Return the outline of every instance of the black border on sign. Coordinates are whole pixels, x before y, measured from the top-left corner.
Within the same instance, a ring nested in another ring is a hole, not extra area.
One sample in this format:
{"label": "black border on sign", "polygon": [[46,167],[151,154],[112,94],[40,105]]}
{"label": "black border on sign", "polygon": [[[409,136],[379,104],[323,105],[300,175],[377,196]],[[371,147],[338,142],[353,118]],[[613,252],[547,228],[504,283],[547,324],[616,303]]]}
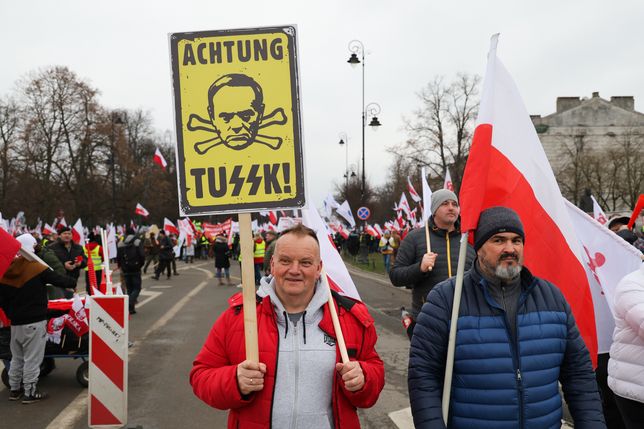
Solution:
{"label": "black border on sign", "polygon": [[[300,84],[298,70],[298,63],[296,37],[296,26],[283,26],[222,30],[171,33],[170,38],[172,78],[175,112],[175,132],[177,139],[177,168],[179,192],[179,210],[182,215],[199,215],[250,212],[255,212],[259,210],[281,208],[285,209],[305,207],[305,200],[301,122],[300,95]],[[295,173],[292,177],[296,182],[296,194],[294,198],[270,202],[260,202],[192,207],[188,202],[186,192],[187,188],[184,153],[179,148],[184,148],[182,131],[183,127],[181,112],[181,92],[179,74],[178,42],[182,40],[192,40],[196,38],[222,36],[234,36],[252,34],[267,34],[277,32],[284,33],[287,37],[287,45],[290,61],[289,67],[291,80],[291,95],[293,110],[293,128],[295,159]]]}

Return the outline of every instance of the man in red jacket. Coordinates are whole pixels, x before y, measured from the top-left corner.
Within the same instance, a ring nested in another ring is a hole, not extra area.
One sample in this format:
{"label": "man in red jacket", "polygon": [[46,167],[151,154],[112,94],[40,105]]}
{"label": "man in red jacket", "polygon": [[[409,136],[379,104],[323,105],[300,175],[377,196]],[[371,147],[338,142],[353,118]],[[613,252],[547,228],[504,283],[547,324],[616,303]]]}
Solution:
{"label": "man in red jacket", "polygon": [[230,409],[228,428],[258,429],[263,428],[360,428],[356,408],[367,408],[374,405],[384,385],[384,365],[374,348],[377,338],[373,320],[363,303],[333,293],[334,301],[350,359],[347,364],[342,363],[327,302],[329,291],[319,280],[322,266],[318,241],[314,231],[301,225],[284,232],[277,242],[271,262],[272,279],[263,279],[257,295],[257,320],[259,336],[259,364],[245,359],[244,330],[241,293],[229,299],[230,306],[216,321],[202,349],[195,359],[190,379],[195,394],[206,403],[218,409]]}

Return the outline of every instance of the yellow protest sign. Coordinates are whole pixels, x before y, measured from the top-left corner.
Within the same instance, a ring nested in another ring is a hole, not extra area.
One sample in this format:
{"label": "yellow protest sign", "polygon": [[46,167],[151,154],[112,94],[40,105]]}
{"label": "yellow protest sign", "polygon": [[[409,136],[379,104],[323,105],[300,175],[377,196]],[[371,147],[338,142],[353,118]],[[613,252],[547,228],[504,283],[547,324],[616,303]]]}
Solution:
{"label": "yellow protest sign", "polygon": [[265,208],[294,208],[304,206],[304,191],[301,126],[295,26],[262,28],[170,34],[170,41],[177,140],[177,168],[179,192],[179,208],[182,215],[253,211]]}

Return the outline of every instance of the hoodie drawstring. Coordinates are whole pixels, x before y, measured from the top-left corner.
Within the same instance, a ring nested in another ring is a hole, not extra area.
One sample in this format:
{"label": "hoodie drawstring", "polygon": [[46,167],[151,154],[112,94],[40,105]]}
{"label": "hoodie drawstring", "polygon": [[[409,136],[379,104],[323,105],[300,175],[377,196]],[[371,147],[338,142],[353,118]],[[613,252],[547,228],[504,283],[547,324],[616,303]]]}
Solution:
{"label": "hoodie drawstring", "polygon": [[306,311],[304,311],[302,316],[302,320],[303,336],[304,344],[306,344],[306,325],[305,321]]}
{"label": "hoodie drawstring", "polygon": [[285,320],[285,337],[283,338],[286,338],[288,333],[288,328],[289,322],[288,318],[287,313],[286,311],[283,311],[283,313]]}

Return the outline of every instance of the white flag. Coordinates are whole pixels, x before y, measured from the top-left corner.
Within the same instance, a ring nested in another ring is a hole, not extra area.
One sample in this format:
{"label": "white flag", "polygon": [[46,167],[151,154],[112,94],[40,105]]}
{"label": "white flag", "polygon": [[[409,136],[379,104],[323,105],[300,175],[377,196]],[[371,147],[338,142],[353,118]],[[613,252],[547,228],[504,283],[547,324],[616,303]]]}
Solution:
{"label": "white flag", "polygon": [[332,212],[333,209],[337,209],[340,205],[329,192],[323,202],[325,211],[325,216],[329,219],[331,218]]}
{"label": "white flag", "polygon": [[422,185],[423,197],[423,212],[422,216],[423,224],[425,224],[431,215],[431,198],[432,192],[429,186],[427,181],[427,177],[425,167],[422,167],[421,172]]}
{"label": "white flag", "polygon": [[330,288],[341,294],[355,299],[360,300],[360,296],[346,267],[331,238],[327,233],[327,228],[316,210],[312,207],[302,208],[302,221],[304,225],[312,229],[316,232],[320,246],[320,253],[324,268],[326,272]]}
{"label": "white flag", "polygon": [[351,211],[348,201],[345,200],[344,202],[337,207],[336,212],[338,214],[344,218],[350,225],[353,229],[356,225],[356,223]]}
{"label": "white flag", "polygon": [[642,263],[641,258],[641,252],[568,201],[564,200],[577,237],[584,250],[582,257],[589,282],[593,301],[599,353],[605,353],[609,351],[614,327],[613,310],[615,289],[621,278],[633,271],[637,270]]}
{"label": "white flag", "polygon": [[607,217],[594,197],[591,194],[591,198],[593,203],[593,215],[594,219],[598,221],[601,225],[606,225],[607,221]]}
{"label": "white flag", "polygon": [[446,171],[444,183],[444,189],[447,189],[451,191],[454,191],[454,189],[449,169],[446,169]]}

